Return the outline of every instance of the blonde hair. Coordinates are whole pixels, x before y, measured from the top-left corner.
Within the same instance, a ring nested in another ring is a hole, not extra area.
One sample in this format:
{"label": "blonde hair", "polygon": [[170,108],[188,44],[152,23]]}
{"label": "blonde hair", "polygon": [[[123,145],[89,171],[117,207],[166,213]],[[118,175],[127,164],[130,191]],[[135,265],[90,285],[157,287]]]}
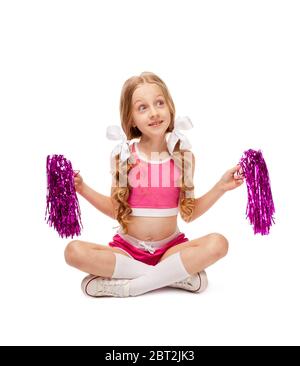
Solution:
{"label": "blonde hair", "polygon": [[[139,85],[149,83],[159,86],[165,98],[170,114],[170,124],[166,132],[172,132],[174,128],[175,108],[173,100],[165,83],[156,74],[149,72],[143,72],[138,76],[134,76],[128,79],[124,84],[121,92],[120,103],[120,115],[122,128],[126,135],[128,140],[140,137],[142,134],[140,130],[132,125],[132,97],[134,92]],[[131,188],[128,182],[127,187],[120,186],[119,182],[127,179],[129,173],[134,164],[129,159],[124,162],[120,161],[119,153],[115,158],[114,168],[112,172],[114,179],[115,185],[112,189],[112,198],[116,204],[116,218],[122,227],[125,235],[128,231],[127,225],[131,222],[129,217],[132,212],[131,206],[127,202]],[[192,160],[192,153],[186,154],[187,150],[179,150],[179,141],[176,145],[172,156],[176,165],[180,171],[180,185],[181,189],[180,196],[180,213],[182,218],[187,222],[190,220],[193,213],[195,202],[193,194],[194,190],[193,180],[191,172]]]}

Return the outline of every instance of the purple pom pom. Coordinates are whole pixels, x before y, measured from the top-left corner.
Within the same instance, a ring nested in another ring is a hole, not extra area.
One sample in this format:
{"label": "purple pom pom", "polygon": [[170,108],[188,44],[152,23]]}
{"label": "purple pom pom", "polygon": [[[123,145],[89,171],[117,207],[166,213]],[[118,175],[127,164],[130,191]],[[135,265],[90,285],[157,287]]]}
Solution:
{"label": "purple pom pom", "polygon": [[[74,182],[74,176],[71,162],[69,161],[61,155],[53,155],[52,158],[49,154],[47,157],[47,204],[45,218],[49,224],[49,226],[53,226],[57,231],[61,237],[73,237],[75,235],[80,235],[82,225],[80,215],[81,214],[78,200],[76,194]],[[48,220],[47,217],[47,212],[48,214]]]}
{"label": "purple pom pom", "polygon": [[240,160],[240,165],[247,183],[248,199],[246,214],[254,228],[254,234],[261,233],[261,235],[268,235],[270,227],[274,221],[273,215],[275,211],[272,195],[269,176],[267,167],[261,151],[257,151],[250,149],[244,152],[244,156]]}

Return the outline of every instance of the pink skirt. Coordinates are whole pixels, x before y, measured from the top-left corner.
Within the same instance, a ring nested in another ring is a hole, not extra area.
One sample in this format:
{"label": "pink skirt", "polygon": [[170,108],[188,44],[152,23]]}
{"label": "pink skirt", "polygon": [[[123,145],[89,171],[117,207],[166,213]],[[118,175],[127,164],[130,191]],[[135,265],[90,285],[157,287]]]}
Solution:
{"label": "pink skirt", "polygon": [[[184,233],[179,232],[177,236],[170,241],[166,243],[162,246],[158,248],[154,249],[154,248],[149,249],[145,245],[145,249],[135,246],[131,244],[127,241],[122,238],[119,234],[114,235],[113,241],[109,243],[109,246],[118,248],[124,251],[128,254],[133,258],[146,264],[155,266],[159,262],[161,258],[168,249],[179,244],[180,244],[190,240],[185,237]],[[146,242],[138,241],[141,243],[145,243]]]}

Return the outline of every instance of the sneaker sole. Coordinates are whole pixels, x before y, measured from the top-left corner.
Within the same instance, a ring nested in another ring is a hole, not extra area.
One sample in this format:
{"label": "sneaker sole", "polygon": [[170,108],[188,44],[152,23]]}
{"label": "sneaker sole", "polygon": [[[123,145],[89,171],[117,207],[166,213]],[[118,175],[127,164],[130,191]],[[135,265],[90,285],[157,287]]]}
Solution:
{"label": "sneaker sole", "polygon": [[[93,280],[99,278],[99,276],[91,275],[89,275],[83,279],[81,284],[81,288],[84,294],[90,297],[98,297],[94,295],[96,294],[92,294],[92,289],[90,288],[89,290],[89,286]],[[90,289],[90,293],[89,291]]]}
{"label": "sneaker sole", "polygon": [[204,291],[205,291],[208,286],[208,280],[207,275],[205,271],[201,271],[203,272],[198,273],[198,275],[200,282],[199,288],[195,291],[193,292],[196,292],[200,293]]}

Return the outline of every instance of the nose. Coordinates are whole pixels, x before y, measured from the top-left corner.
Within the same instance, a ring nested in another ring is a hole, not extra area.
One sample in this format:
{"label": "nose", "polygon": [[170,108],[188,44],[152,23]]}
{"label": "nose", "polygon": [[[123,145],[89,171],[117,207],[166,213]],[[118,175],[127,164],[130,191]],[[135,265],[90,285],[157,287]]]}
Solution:
{"label": "nose", "polygon": [[158,113],[155,107],[156,106],[151,106],[149,110],[150,116],[152,118],[154,118],[158,116]]}

